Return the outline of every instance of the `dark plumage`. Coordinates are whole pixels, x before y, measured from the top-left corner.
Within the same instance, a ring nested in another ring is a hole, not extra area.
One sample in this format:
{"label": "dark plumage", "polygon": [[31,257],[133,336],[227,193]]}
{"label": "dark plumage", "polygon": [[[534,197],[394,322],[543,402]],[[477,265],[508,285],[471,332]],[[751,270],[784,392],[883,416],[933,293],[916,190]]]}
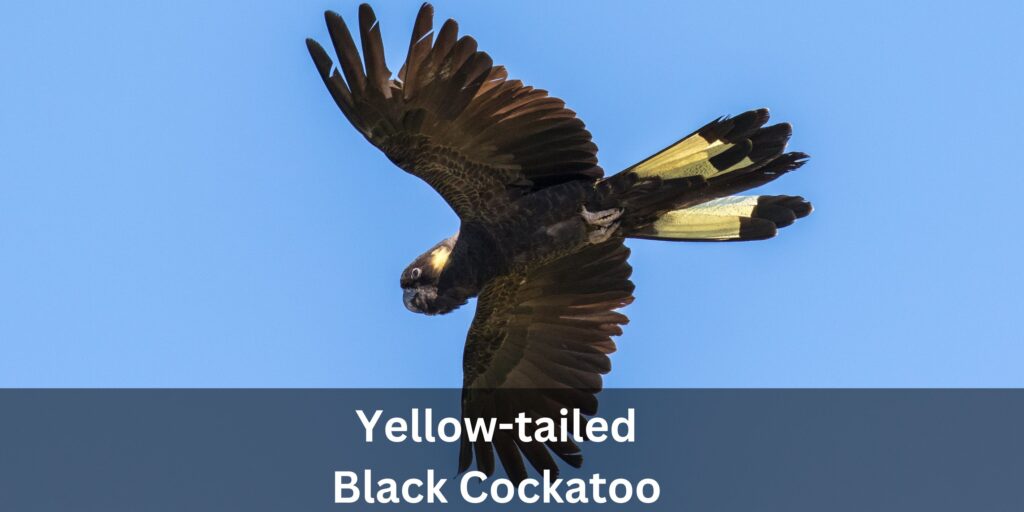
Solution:
{"label": "dark plumage", "polygon": [[[341,111],[351,123],[397,166],[429,183],[461,217],[460,231],[420,256],[402,273],[403,300],[410,310],[428,314],[445,314],[478,295],[477,310],[465,344],[462,415],[511,421],[518,413],[557,418],[562,407],[593,414],[616,337],[628,318],[616,311],[634,300],[625,238],[707,241],[762,240],[811,212],[810,203],[794,196],[733,196],[800,167],[807,157],[801,153],[783,153],[792,130],[788,124],[766,126],[769,111],[761,109],[714,121],[662,151],[611,177],[604,178],[589,131],[563,101],[508,77],[469,36],[459,37],[456,23],[450,19],[434,34],[432,6],[424,3],[416,18],[406,61],[394,79],[385,62],[380,27],[369,5],[358,9],[362,58],[343,19],[332,11],[325,14],[340,71],[317,41],[306,40],[316,68]],[[551,453],[574,467],[583,463],[578,446],[571,442],[531,444],[502,433],[490,444],[463,442],[459,470],[467,470],[473,459],[489,475],[494,469],[494,452],[513,480],[527,476],[523,457],[536,469],[558,470]]]}

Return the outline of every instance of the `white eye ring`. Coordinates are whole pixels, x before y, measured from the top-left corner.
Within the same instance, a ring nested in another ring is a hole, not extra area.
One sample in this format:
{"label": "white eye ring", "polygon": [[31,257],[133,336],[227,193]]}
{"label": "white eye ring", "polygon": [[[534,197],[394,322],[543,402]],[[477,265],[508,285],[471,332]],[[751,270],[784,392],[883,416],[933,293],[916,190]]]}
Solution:
{"label": "white eye ring", "polygon": [[421,268],[417,267],[412,269],[410,273],[411,279],[418,279],[422,273]]}

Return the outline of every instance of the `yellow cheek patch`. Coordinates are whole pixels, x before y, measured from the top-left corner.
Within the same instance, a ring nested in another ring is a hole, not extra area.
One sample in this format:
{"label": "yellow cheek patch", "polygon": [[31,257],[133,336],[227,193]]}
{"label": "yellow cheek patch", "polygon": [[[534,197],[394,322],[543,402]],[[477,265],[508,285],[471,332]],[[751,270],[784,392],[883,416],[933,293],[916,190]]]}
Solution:
{"label": "yellow cheek patch", "polygon": [[432,251],[431,254],[430,264],[436,272],[440,272],[446,265],[450,255],[450,249],[442,246]]}

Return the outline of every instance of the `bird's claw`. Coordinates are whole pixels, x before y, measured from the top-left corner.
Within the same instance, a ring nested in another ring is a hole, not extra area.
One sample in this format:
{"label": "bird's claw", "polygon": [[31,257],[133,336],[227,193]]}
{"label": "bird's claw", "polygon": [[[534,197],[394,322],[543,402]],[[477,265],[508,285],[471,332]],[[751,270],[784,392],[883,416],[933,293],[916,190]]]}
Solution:
{"label": "bird's claw", "polygon": [[582,210],[581,215],[583,218],[589,225],[601,228],[606,228],[613,225],[621,216],[624,210],[620,208],[615,208],[593,212],[588,211],[585,206]]}
{"label": "bird's claw", "polygon": [[618,227],[617,222],[609,226],[600,227],[588,233],[588,241],[591,245],[595,245],[603,243],[610,239],[614,234]]}
{"label": "bird's claw", "polygon": [[588,211],[584,206],[581,212],[582,217],[588,225],[595,228],[588,232],[588,242],[593,245],[602,243],[610,239],[618,229],[618,221],[623,213],[623,209],[619,208],[615,208],[593,212]]}

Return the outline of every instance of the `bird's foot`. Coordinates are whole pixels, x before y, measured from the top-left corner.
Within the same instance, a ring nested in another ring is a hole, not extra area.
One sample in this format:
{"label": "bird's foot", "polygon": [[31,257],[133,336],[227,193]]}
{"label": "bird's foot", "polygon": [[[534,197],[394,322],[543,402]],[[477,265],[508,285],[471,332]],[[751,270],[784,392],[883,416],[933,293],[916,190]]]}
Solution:
{"label": "bird's foot", "polygon": [[583,218],[589,225],[600,228],[607,228],[616,223],[623,213],[623,209],[619,208],[615,208],[593,212],[588,211],[585,206],[582,210],[581,215]]}
{"label": "bird's foot", "polygon": [[614,235],[618,228],[618,223],[613,223],[612,225],[596,228],[595,230],[588,232],[588,240],[589,244],[594,245],[600,244],[606,242]]}
{"label": "bird's foot", "polygon": [[608,240],[614,235],[618,228],[618,221],[623,213],[623,209],[619,208],[615,208],[593,212],[588,211],[585,207],[582,210],[581,215],[587,224],[595,229],[588,232],[588,242],[593,245],[599,244]]}

